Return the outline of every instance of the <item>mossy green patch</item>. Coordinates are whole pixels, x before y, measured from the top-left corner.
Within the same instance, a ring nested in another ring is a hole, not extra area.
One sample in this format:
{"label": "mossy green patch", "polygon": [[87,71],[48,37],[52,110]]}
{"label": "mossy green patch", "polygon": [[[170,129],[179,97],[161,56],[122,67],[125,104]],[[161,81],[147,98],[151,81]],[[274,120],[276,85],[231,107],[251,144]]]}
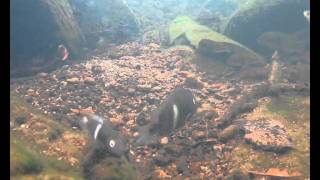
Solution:
{"label": "mossy green patch", "polygon": [[[10,107],[11,121],[17,117],[22,115],[27,117],[26,126],[28,123],[29,128],[23,128],[15,126],[13,129],[10,129],[10,173],[12,179],[43,179],[47,177],[59,179],[82,179],[79,169],[79,166],[72,166],[68,164],[68,162],[63,159],[59,161],[57,155],[48,156],[41,152],[47,151],[55,145],[60,145],[57,141],[61,141],[58,134],[63,132],[64,134],[77,136],[77,133],[71,131],[68,127],[63,124],[53,121],[50,117],[46,116],[35,110],[30,108],[24,101],[13,94],[11,94],[10,101]],[[84,154],[80,150],[66,142],[65,141],[68,151],[73,157],[78,158]],[[44,141],[47,136],[45,129],[49,132],[54,132],[55,139],[54,137],[51,142]],[[34,124],[40,124],[39,129],[29,129],[35,127]],[[41,131],[41,133],[36,133],[34,132]]]}
{"label": "mossy green patch", "polygon": [[20,174],[31,174],[38,173],[42,171],[44,166],[42,162],[36,153],[18,143],[13,141],[14,142],[10,142],[10,173],[11,175]]}
{"label": "mossy green patch", "polygon": [[19,138],[11,132],[10,139],[10,175],[15,179],[25,179],[29,177],[35,179],[36,179],[40,176],[46,175],[49,176],[63,176],[77,179],[81,179],[81,176],[79,175],[78,168],[72,167],[65,162],[57,160],[56,158],[44,156],[44,155],[39,153],[40,149],[37,145],[31,145],[23,140]]}

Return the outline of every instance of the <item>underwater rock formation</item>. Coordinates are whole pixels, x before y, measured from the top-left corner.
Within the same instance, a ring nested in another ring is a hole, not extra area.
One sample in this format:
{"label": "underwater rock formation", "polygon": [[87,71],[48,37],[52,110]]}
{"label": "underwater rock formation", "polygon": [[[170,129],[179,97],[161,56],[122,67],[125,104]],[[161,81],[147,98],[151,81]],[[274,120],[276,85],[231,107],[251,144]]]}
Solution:
{"label": "underwater rock formation", "polygon": [[256,39],[264,32],[270,31],[289,32],[294,32],[309,26],[308,22],[304,19],[303,13],[305,10],[310,8],[310,2],[302,0],[293,0],[289,1],[285,0],[249,0],[248,2],[243,4],[236,13],[232,15],[223,32],[224,34],[237,41],[258,52],[262,48],[257,44]]}
{"label": "underwater rock formation", "polygon": [[[199,61],[199,66],[201,67],[203,63],[207,61],[215,66],[220,66],[215,63],[218,63],[225,68],[217,68],[221,70],[221,69],[230,68],[234,70],[241,71],[248,71],[252,72],[253,68],[259,68],[258,72],[263,72],[261,69],[266,63],[262,57],[254,52],[243,45],[219,33],[197,23],[190,18],[186,16],[179,16],[171,23],[169,28],[170,44],[182,44],[191,46],[196,49],[197,55],[194,61]],[[255,72],[253,76],[243,74],[238,77],[247,77],[255,79],[257,76]],[[209,66],[205,65],[204,71]]]}
{"label": "underwater rock formation", "polygon": [[247,131],[246,136],[245,134],[244,139],[255,147],[261,149],[268,151],[281,152],[285,152],[293,148],[293,145],[285,128],[283,124],[282,125],[279,121],[271,120],[266,120],[262,119],[262,120],[249,121],[248,120],[244,126],[245,131]]}

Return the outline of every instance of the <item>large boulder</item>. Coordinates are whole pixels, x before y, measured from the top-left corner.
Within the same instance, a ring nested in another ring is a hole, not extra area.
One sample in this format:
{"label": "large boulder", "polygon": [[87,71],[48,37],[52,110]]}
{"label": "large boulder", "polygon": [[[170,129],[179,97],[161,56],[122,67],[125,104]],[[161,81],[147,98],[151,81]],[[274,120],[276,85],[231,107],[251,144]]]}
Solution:
{"label": "large boulder", "polygon": [[[200,69],[202,65],[204,71],[208,71],[209,64],[215,64],[212,66],[218,67],[219,70],[213,70],[210,66],[209,71],[213,71],[216,73],[222,70],[224,74],[229,69],[243,72],[243,76],[246,76],[250,78],[255,78],[257,77],[256,73],[252,73],[254,74],[249,76],[247,72],[252,72],[257,70],[251,68],[260,68],[264,66],[265,62],[263,58],[259,55],[245,46],[238,42],[233,40],[226,36],[208,28],[208,27],[201,25],[194,21],[190,17],[184,16],[179,16],[170,24],[169,31],[169,41],[171,45],[188,45],[196,49],[197,55],[196,59],[195,57],[196,64],[199,59],[199,63]],[[240,77],[238,73],[234,74]],[[221,69],[228,69],[225,71]]]}
{"label": "large boulder", "polygon": [[169,28],[170,44],[189,44],[199,50],[200,53],[209,55],[226,54],[244,53],[253,58],[258,59],[262,58],[257,54],[243,45],[219,33],[199,24],[191,19],[190,17],[184,16],[179,16],[171,23]]}
{"label": "large boulder", "polygon": [[248,120],[244,126],[246,133],[244,137],[245,140],[256,148],[268,151],[279,152],[285,152],[293,148],[293,145],[291,140],[286,129],[282,123],[278,121],[274,120],[270,120],[262,119],[261,120],[249,121]]}
{"label": "large boulder", "polygon": [[308,27],[309,25],[303,14],[304,10],[310,9],[310,1],[300,0],[249,0],[248,2],[241,6],[237,12],[231,16],[224,30],[224,34],[243,44],[252,49],[258,52],[262,49],[256,41],[256,40],[262,33],[270,31],[275,31],[288,33],[297,31],[304,28]]}

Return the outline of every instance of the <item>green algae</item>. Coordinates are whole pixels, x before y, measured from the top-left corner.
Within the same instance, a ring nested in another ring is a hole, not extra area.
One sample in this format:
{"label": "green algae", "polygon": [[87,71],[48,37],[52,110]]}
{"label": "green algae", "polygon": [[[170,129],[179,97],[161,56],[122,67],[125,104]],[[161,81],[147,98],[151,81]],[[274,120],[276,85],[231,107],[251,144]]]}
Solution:
{"label": "green algae", "polygon": [[35,174],[41,172],[43,169],[43,163],[40,159],[36,153],[30,150],[18,143],[13,141],[14,142],[10,142],[10,173],[11,175],[20,174]]}
{"label": "green algae", "polygon": [[27,178],[36,179],[42,179],[39,177],[46,176],[61,176],[67,177],[73,179],[82,179],[77,169],[70,166],[65,162],[56,159],[52,157],[48,157],[40,154],[40,150],[38,146],[30,143],[26,142],[13,133],[11,131],[10,138],[10,172],[11,178],[16,179],[29,179]]}
{"label": "green algae", "polygon": [[[43,178],[52,179],[82,179],[78,166],[72,166],[68,164],[65,160],[58,160],[58,157],[56,155],[52,156],[47,156],[41,153],[43,150],[47,149],[46,145],[37,143],[37,138],[31,134],[27,135],[11,128],[10,131],[10,171],[11,179],[45,179]],[[37,122],[43,123],[52,130],[57,130],[63,132],[69,129],[65,126],[54,121],[49,117],[29,107],[26,102],[19,98],[15,95],[11,93],[10,100],[10,121],[14,121],[15,118],[19,116],[26,116],[30,121],[30,114],[34,114],[37,118]],[[81,157],[83,153],[78,150],[74,147],[68,146],[69,150],[77,153],[75,153],[77,157]]]}

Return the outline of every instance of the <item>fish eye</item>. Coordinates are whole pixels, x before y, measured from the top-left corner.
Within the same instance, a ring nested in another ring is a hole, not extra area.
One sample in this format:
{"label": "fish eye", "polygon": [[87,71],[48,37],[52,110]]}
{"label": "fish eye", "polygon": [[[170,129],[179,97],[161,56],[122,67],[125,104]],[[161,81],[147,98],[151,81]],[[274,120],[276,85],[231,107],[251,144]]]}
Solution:
{"label": "fish eye", "polygon": [[109,141],[109,146],[113,148],[116,144],[116,141],[112,139],[112,140]]}

